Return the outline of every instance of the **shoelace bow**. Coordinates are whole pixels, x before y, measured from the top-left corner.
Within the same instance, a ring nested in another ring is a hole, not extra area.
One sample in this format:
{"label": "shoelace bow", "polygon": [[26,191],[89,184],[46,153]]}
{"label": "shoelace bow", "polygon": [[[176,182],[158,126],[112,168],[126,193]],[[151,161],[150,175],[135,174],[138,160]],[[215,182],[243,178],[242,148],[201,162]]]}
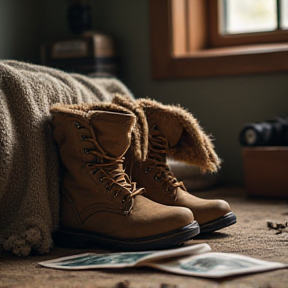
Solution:
{"label": "shoelace bow", "polygon": [[154,163],[151,165],[149,165],[148,169],[151,169],[155,167],[160,171],[156,176],[156,180],[163,181],[163,185],[166,192],[169,192],[175,196],[176,190],[179,187],[186,191],[186,187],[184,185],[182,181],[178,181],[177,179],[166,163],[167,156],[167,152],[169,149],[169,145],[168,140],[157,131],[150,131],[149,138],[149,149],[148,158]]}
{"label": "shoelace bow", "polygon": [[[87,165],[92,169],[92,173],[95,174],[99,169],[105,174],[100,179],[101,182],[108,178],[110,183],[105,187],[107,194],[114,189],[114,193],[113,197],[115,198],[124,194],[122,201],[122,205],[130,199],[132,200],[135,196],[141,194],[145,192],[145,188],[136,189],[136,183],[131,181],[127,174],[125,172],[123,168],[119,168],[119,163],[123,165],[124,159],[117,158],[107,155],[95,139],[91,138],[86,138],[85,140],[92,142],[96,148],[88,152],[96,156],[97,160],[94,162],[88,162]],[[127,215],[132,211],[133,205],[130,205],[129,209],[124,211],[124,214]]]}

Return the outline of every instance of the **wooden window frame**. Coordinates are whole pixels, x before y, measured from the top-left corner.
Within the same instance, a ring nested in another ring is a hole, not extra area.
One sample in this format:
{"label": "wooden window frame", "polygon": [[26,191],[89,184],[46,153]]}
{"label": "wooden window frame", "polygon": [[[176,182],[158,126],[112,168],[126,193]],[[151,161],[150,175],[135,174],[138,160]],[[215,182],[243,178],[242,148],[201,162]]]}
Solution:
{"label": "wooden window frame", "polygon": [[[241,38],[244,35],[228,36],[217,35],[215,22],[219,20],[211,14],[211,8],[218,1],[214,0],[150,0],[149,4],[150,24],[152,78],[157,79],[189,78],[198,77],[247,74],[288,71],[288,33],[275,33],[269,38],[267,33],[257,33],[257,41],[252,40],[249,45],[244,45],[242,41],[246,38],[255,39],[255,33]],[[190,9],[193,9],[198,18],[194,17],[192,20],[188,18]],[[173,7],[174,14],[171,7],[177,3],[177,8]],[[261,37],[265,40],[266,44],[261,41]]]}

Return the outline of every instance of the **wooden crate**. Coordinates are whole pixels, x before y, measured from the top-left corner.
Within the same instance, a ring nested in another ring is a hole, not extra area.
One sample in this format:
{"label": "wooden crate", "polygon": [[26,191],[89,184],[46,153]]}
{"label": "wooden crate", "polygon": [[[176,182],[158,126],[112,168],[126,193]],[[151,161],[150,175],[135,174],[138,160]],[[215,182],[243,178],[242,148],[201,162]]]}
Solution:
{"label": "wooden crate", "polygon": [[259,196],[288,198],[288,147],[246,147],[242,149],[244,171],[245,187],[249,196]]}

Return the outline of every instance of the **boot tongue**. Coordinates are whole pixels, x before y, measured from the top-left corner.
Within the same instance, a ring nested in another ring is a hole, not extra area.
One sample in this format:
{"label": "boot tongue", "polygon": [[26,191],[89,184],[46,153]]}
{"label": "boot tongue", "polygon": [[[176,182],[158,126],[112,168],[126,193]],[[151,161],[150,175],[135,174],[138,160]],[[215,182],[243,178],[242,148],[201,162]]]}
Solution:
{"label": "boot tongue", "polygon": [[95,111],[91,116],[91,124],[94,129],[97,141],[101,147],[108,155],[118,158],[123,156],[130,146],[131,142],[131,136],[132,130],[136,120],[133,114],[128,114],[118,112],[100,111]]}
{"label": "boot tongue", "polygon": [[179,141],[181,137],[183,131],[183,127],[181,123],[178,121],[177,117],[173,115],[162,110],[152,109],[147,109],[146,113],[150,129],[158,129],[166,138],[169,142],[170,147],[172,147],[176,145]]}

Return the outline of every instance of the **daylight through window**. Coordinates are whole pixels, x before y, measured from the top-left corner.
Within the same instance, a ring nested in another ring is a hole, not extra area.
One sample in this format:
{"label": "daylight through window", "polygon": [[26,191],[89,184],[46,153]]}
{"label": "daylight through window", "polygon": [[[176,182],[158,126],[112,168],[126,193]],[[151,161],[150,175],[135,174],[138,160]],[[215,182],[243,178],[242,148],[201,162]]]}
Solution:
{"label": "daylight through window", "polygon": [[222,35],[261,32],[268,32],[278,30],[283,30],[288,29],[288,0],[221,0],[219,3],[219,11],[220,17],[219,30]]}

